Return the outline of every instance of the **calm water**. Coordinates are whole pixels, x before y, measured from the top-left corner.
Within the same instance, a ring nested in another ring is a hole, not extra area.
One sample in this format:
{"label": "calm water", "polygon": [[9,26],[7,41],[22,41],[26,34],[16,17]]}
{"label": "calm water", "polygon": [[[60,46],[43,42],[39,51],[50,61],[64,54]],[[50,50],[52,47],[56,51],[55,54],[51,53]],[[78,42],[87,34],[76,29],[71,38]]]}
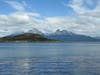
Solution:
{"label": "calm water", "polygon": [[87,42],[88,43],[83,43],[79,42],[81,43],[0,43],[0,75],[100,75],[100,43],[96,43],[92,42],[91,43]]}

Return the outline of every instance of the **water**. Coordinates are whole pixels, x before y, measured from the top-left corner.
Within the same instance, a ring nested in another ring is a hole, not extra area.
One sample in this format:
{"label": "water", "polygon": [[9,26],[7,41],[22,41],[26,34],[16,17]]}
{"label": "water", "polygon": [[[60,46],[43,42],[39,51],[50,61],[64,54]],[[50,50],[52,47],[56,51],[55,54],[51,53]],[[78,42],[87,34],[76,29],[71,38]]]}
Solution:
{"label": "water", "polygon": [[0,75],[100,75],[100,43],[92,42],[91,43],[87,42],[80,42],[76,43],[0,43]]}

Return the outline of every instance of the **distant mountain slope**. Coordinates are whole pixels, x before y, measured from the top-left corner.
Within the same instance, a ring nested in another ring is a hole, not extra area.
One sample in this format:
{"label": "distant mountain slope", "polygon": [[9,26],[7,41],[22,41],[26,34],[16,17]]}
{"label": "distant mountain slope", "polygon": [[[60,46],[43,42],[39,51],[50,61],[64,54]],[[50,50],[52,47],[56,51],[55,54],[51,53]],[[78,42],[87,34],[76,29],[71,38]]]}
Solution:
{"label": "distant mountain slope", "polygon": [[46,34],[45,37],[49,39],[59,40],[64,41],[100,41],[99,39],[96,39],[89,36],[81,35],[70,32],[69,32],[65,30],[64,30],[60,31],[62,30],[58,30],[54,33],[50,34]]}
{"label": "distant mountain slope", "polygon": [[15,41],[23,41],[27,42],[38,41],[52,41],[52,40],[45,38],[41,35],[40,34],[26,33],[22,33],[24,34],[19,34],[12,36],[8,36],[0,38],[0,42],[4,42]]}
{"label": "distant mountain slope", "polygon": [[11,33],[13,34],[7,35],[10,36],[14,36],[26,33],[38,34],[42,35],[43,33],[37,29],[35,28],[33,28],[29,30],[20,30],[16,32]]}

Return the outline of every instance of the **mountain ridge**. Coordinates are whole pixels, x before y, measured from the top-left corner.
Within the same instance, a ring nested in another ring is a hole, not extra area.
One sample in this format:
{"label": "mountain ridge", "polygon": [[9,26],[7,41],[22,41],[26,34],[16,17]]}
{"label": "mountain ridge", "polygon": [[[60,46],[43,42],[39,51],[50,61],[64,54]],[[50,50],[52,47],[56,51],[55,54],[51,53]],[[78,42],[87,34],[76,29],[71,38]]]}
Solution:
{"label": "mountain ridge", "polygon": [[24,34],[20,34],[13,36],[8,36],[0,38],[0,42],[14,42],[12,41],[19,42],[27,42],[40,41],[53,41],[53,40],[46,38],[39,34],[27,33],[22,33]]}
{"label": "mountain ridge", "polygon": [[45,37],[51,39],[63,41],[100,41],[100,39],[97,39],[89,36],[78,34],[71,32],[70,32],[66,30],[56,30],[54,33],[50,34],[46,34]]}
{"label": "mountain ridge", "polygon": [[66,41],[64,42],[68,41],[70,42],[81,41],[91,41],[95,42],[96,40],[96,42],[100,41],[100,39],[97,39],[89,36],[77,34],[72,32],[70,32],[66,30],[59,30],[59,29],[54,32],[55,33],[48,34],[44,34],[38,30],[37,29],[33,30],[34,29],[30,30],[29,30],[25,32],[20,32],[16,34],[17,33],[8,36],[2,37],[0,38],[0,42],[11,42],[9,41],[22,42],[20,41],[24,42],[28,42],[39,41],[64,41],[62,42]]}

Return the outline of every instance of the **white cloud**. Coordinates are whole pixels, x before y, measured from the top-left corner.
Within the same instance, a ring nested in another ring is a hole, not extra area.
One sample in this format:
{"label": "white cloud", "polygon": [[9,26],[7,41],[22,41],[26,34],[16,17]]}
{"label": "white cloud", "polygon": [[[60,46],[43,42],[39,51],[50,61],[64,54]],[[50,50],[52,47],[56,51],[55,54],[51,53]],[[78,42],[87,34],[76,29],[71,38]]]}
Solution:
{"label": "white cloud", "polygon": [[26,9],[27,5],[24,1],[22,3],[16,2],[18,1],[14,1],[8,0],[10,1],[6,0],[8,1],[3,1],[9,4],[10,6],[19,11],[24,11]]}
{"label": "white cloud", "polygon": [[0,36],[12,34],[11,33],[22,31],[27,30],[34,28],[36,28],[38,24],[38,21],[40,22],[38,19],[37,21],[37,17],[40,15],[37,13],[29,13],[21,12],[17,12],[12,14],[6,15],[0,15]]}
{"label": "white cloud", "polygon": [[[93,36],[100,36],[100,9],[99,11],[100,7],[100,0],[98,0],[97,4],[95,8],[90,10],[85,7],[84,8],[84,4],[83,0],[70,0],[73,1],[68,4],[65,4],[71,7],[74,11],[75,13],[75,17],[60,16],[48,17],[47,17],[40,19],[38,18],[41,18],[40,14],[38,13],[24,12],[26,11],[22,12],[17,12],[7,15],[0,15],[0,34],[1,34],[0,36],[7,35],[5,34],[10,34],[14,32],[22,31],[26,31],[30,29],[35,28],[45,33],[51,33],[57,30],[57,29],[66,30],[76,33],[81,34]],[[92,4],[93,3],[89,0],[90,1],[86,0],[88,1],[88,4]],[[26,9],[22,7],[21,10],[25,10]],[[26,6],[27,6],[24,2],[23,4]],[[19,8],[18,10],[20,10]]]}
{"label": "white cloud", "polygon": [[[93,3],[95,2],[93,2],[94,0],[70,0],[70,3],[69,4],[65,4],[69,6],[74,10],[76,17],[72,19],[76,19],[75,20],[71,22],[74,23],[70,25],[73,25],[71,26],[76,25],[76,27],[70,29],[72,30],[70,31],[74,30],[74,32],[81,34],[89,35],[94,36],[100,36],[100,31],[99,33],[100,29],[100,13],[99,15],[100,11],[100,0],[95,0],[96,2],[97,3],[95,7],[95,3],[94,5]],[[87,7],[85,5],[84,1],[88,3],[86,4],[93,5],[94,6],[94,9],[90,9]]]}
{"label": "white cloud", "polygon": [[43,19],[38,19],[37,16],[38,15],[36,15],[32,17],[33,16],[29,14],[37,14],[35,13],[29,13],[21,12],[17,12],[12,14],[6,15],[0,15],[0,36],[3,36],[11,34],[16,32],[20,32],[21,30],[21,32],[31,30],[29,29],[35,28],[44,33],[51,33],[56,31],[57,29],[66,30],[76,33],[80,34],[89,35],[93,36],[100,35],[100,24],[99,26],[100,22],[100,19],[96,18],[95,17],[95,21],[93,17],[86,18],[85,16],[77,17],[79,18],[65,17],[66,16],[62,17],[47,17]]}
{"label": "white cloud", "polygon": [[79,34],[89,35],[94,36],[95,35],[94,32],[98,33],[97,32],[97,28],[100,26],[97,26],[97,20],[96,22],[94,21],[91,22],[92,19],[93,21],[93,18],[89,19],[88,20],[83,17],[78,18],[76,19],[77,18],[63,17],[48,17],[50,18],[46,18],[45,22],[44,20],[45,24],[43,25],[47,25],[49,27],[48,30],[52,30],[52,32],[56,31],[57,29],[66,30]]}
{"label": "white cloud", "polygon": [[72,8],[75,12],[80,14],[85,12],[86,9],[83,7],[84,2],[82,1],[84,0],[70,0],[70,3],[68,4],[67,5]]}
{"label": "white cloud", "polygon": [[86,3],[89,5],[94,5],[94,1],[93,3],[94,0],[86,0]]}

